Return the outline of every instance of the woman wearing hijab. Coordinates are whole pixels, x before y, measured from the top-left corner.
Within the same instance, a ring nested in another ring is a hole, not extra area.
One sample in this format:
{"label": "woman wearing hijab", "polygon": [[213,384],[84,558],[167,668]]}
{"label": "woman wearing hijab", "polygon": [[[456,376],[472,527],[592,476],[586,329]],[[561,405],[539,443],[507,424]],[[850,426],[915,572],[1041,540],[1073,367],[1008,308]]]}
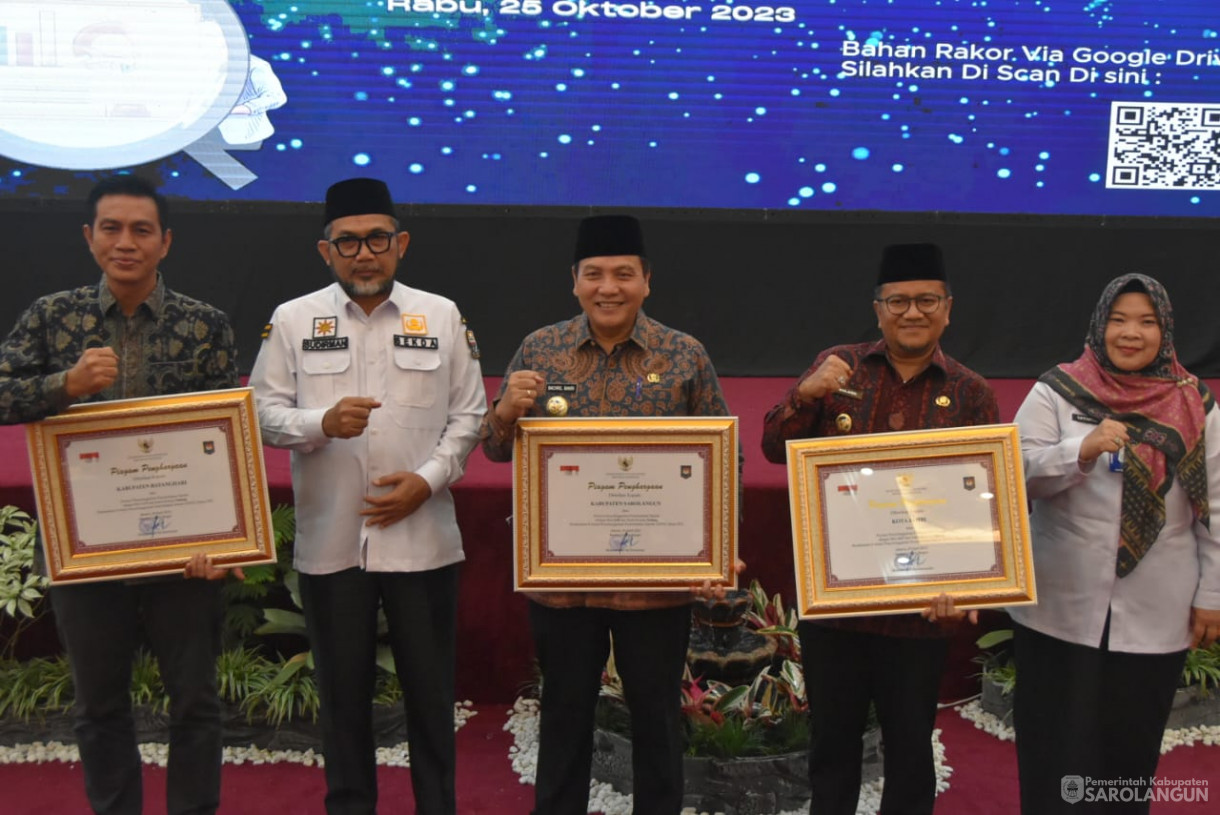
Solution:
{"label": "woman wearing hijab", "polygon": [[1077,360],[1053,368],[1040,378],[1017,413],[1029,496],[1039,604],[1012,608],[1018,678],[1014,712],[1023,814],[1091,811],[1147,812],[1162,735],[1188,647],[1211,644],[1220,634],[1220,521],[1212,517],[1220,513],[1220,413],[1208,388],[1179,364],[1174,348],[1172,310],[1163,285],[1146,275],[1127,274],[1113,280],[1105,289],[1092,316],[1084,352]]}

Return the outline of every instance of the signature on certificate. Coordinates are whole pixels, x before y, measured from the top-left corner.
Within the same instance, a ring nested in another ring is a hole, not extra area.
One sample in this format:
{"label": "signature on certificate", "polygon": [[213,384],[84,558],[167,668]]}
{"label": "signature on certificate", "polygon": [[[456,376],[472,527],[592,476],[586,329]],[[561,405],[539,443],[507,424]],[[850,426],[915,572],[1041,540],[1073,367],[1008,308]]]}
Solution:
{"label": "signature on certificate", "polygon": [[908,570],[924,564],[926,559],[925,553],[918,550],[896,552],[894,559],[894,566],[897,571]]}
{"label": "signature on certificate", "polygon": [[638,537],[638,533],[627,531],[620,533],[611,533],[610,538],[610,544],[611,550],[621,552],[631,548],[637,543]]}
{"label": "signature on certificate", "polygon": [[149,535],[151,536],[166,530],[168,525],[167,519],[159,515],[152,515],[139,518],[139,528],[140,534]]}

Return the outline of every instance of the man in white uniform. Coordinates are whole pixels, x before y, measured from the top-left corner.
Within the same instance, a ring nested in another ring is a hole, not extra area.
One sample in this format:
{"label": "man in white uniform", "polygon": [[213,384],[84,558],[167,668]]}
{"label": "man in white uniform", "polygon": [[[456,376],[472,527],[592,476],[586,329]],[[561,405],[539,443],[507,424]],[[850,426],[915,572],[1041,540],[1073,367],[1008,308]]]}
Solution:
{"label": "man in white uniform", "polygon": [[373,813],[378,799],[371,715],[379,603],[389,623],[389,641],[404,694],[416,811],[422,815],[455,815],[454,687],[458,564],[464,557],[449,486],[461,477],[486,407],[477,347],[453,301],[394,282],[394,275],[410,238],[399,226],[387,185],[375,179],[351,179],[334,184],[327,192],[324,234],[317,248],[336,279],[332,285],[276,308],[251,376],[265,443],[291,449],[297,528],[295,562],[319,685],[328,813]]}

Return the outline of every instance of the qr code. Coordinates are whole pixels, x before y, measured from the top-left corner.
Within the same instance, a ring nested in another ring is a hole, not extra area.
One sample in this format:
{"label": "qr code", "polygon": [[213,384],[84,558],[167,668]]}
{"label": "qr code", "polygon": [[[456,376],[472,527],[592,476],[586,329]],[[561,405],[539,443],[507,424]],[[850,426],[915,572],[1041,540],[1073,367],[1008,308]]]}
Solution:
{"label": "qr code", "polygon": [[1206,190],[1220,189],[1220,104],[1112,102],[1106,186],[1110,188],[1146,189]]}

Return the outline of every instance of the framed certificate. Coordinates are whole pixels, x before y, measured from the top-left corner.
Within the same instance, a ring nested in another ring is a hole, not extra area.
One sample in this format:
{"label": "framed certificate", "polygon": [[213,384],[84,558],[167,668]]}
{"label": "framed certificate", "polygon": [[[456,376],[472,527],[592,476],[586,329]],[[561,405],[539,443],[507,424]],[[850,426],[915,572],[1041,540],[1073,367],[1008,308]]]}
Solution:
{"label": "framed certificate", "polygon": [[39,518],[52,583],[71,583],[179,573],[196,552],[208,553],[216,566],[233,566],[275,562],[275,552],[261,442],[251,388],[236,389],[75,405],[64,413],[27,426],[27,439]]}
{"label": "framed certificate", "polygon": [[514,569],[516,590],[687,590],[704,581],[735,588],[738,514],[738,425],[736,417],[619,418],[526,418],[519,419],[514,451]]}
{"label": "framed certificate", "polygon": [[1036,603],[1024,477],[1016,425],[1008,424],[788,441],[787,454],[799,613],[803,619],[905,612],[921,610],[942,592],[951,595],[960,609]]}

